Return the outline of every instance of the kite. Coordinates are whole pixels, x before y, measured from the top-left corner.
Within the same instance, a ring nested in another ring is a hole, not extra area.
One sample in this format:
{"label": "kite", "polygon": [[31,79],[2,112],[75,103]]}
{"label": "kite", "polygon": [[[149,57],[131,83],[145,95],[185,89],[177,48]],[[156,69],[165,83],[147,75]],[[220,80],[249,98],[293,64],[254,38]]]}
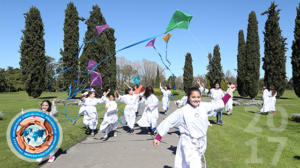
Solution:
{"label": "kite", "polygon": [[87,69],[90,70],[97,65],[97,62],[93,61],[94,60],[89,60],[88,64]]}
{"label": "kite", "polygon": [[166,44],[166,49],[165,54],[166,60],[168,63],[170,67],[171,65],[171,63],[168,59],[167,54],[168,46],[168,42],[172,35],[173,34],[168,33],[168,34],[162,37]]}
{"label": "kite", "polygon": [[178,10],[176,10],[171,19],[165,32],[165,34],[175,29],[188,29],[190,22],[193,16],[185,13]]}
{"label": "kite", "polygon": [[141,84],[140,83],[140,77],[139,76],[135,76],[133,80],[133,82],[137,85]]}
{"label": "kite", "polygon": [[100,73],[93,71],[91,73],[91,84],[89,85],[94,86],[98,86],[102,87],[102,77]]}
{"label": "kite", "polygon": [[109,27],[106,23],[105,25],[97,26],[96,27],[98,35],[100,35],[105,29]]}
{"label": "kite", "polygon": [[147,43],[146,47],[154,47],[154,45],[156,38],[153,39]]}

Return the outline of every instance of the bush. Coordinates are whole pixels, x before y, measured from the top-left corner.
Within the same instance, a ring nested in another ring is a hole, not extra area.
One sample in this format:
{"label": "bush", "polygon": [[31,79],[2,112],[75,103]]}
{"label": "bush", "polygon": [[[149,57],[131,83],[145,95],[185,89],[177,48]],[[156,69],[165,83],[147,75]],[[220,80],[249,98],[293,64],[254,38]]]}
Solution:
{"label": "bush", "polygon": [[[154,94],[157,96],[162,96],[162,93],[160,89],[158,88],[154,88]],[[174,97],[176,95],[180,95],[182,91],[176,90],[174,92]],[[172,95],[173,92],[173,89],[170,89]]]}

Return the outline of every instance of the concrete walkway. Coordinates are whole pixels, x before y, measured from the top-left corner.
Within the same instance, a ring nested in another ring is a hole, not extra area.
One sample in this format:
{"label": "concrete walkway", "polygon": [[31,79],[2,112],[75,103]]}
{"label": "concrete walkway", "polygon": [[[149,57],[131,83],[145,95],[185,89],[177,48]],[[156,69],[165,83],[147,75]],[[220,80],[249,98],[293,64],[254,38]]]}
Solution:
{"label": "concrete walkway", "polygon": [[[134,134],[127,133],[121,126],[118,129],[118,137],[110,137],[107,141],[103,141],[101,138],[104,134],[99,133],[94,137],[88,137],[83,141],[75,145],[69,149],[63,154],[59,155],[53,163],[47,163],[41,166],[44,168],[171,168],[174,164],[175,152],[178,140],[178,136],[175,132],[175,130],[170,130],[170,134],[163,137],[162,142],[158,148],[154,148],[152,144],[153,137],[146,134],[136,134],[140,132],[140,128],[136,126]],[[167,115],[160,114],[158,124],[172,112],[177,109],[172,101]],[[140,109],[138,120],[142,112]]]}

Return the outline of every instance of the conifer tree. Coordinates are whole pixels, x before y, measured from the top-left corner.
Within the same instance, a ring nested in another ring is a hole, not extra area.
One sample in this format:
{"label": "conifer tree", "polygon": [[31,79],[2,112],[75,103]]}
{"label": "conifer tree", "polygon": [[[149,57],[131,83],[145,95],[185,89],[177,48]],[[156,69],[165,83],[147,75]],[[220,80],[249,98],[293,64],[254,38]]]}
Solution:
{"label": "conifer tree", "polygon": [[286,46],[286,38],[282,37],[279,22],[279,16],[280,10],[275,8],[278,6],[272,1],[270,8],[261,15],[267,14],[268,18],[265,24],[264,39],[265,44],[264,45],[264,49],[263,68],[265,72],[264,79],[264,84],[268,87],[273,86],[277,92],[277,97],[279,97],[283,94],[286,87],[286,59],[285,53],[286,49],[285,44]]}
{"label": "conifer tree", "polygon": [[40,13],[40,11],[35,7],[31,7],[29,11],[25,15],[25,29],[22,31],[23,35],[21,39],[21,43],[20,50],[21,56],[20,65],[24,81],[26,93],[30,96],[36,98],[40,96],[45,88],[46,66],[47,59],[45,55],[45,42],[43,37],[44,35],[44,27]]}

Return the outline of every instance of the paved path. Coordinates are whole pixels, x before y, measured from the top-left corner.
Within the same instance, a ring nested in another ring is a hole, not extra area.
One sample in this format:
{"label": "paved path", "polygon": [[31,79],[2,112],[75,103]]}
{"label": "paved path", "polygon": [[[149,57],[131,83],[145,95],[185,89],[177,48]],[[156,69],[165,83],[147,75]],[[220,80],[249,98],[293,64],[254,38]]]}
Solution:
{"label": "paved path", "polygon": [[[41,166],[44,168],[169,168],[173,167],[175,155],[175,151],[178,140],[178,135],[171,129],[171,134],[164,136],[162,142],[158,148],[154,148],[152,144],[153,137],[145,134],[135,134],[140,132],[140,128],[136,127],[134,134],[129,134],[120,127],[118,127],[118,137],[112,137],[106,141],[100,139],[104,134],[99,133],[94,137],[88,137],[83,141],[75,145],[66,151],[66,153],[62,154],[52,163],[47,163]],[[171,108],[167,114],[165,115],[160,114],[158,123],[165,118],[169,114],[177,108],[172,101],[171,103]],[[141,110],[139,116],[142,112]]]}

